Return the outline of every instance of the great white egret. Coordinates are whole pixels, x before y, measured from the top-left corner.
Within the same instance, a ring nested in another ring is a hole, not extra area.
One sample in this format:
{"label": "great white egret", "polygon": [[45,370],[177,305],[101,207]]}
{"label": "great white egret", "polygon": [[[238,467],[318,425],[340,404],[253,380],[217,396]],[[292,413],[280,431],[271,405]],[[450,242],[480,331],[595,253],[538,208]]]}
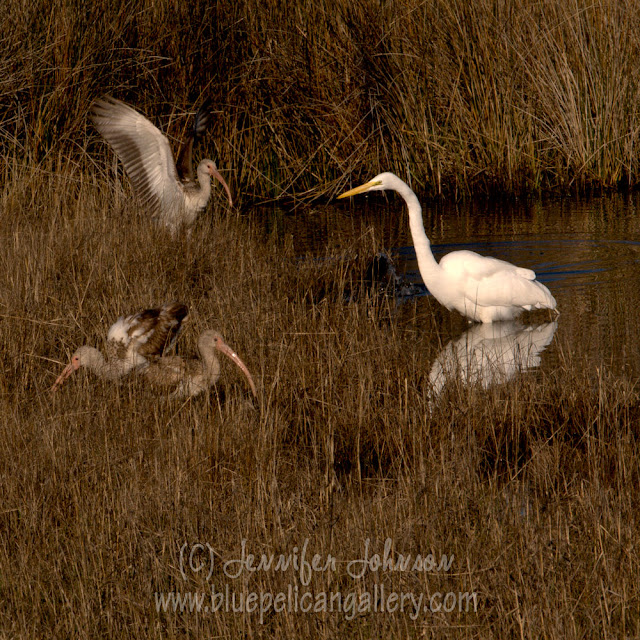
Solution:
{"label": "great white egret", "polygon": [[556,308],[556,301],[548,289],[536,279],[535,272],[495,258],[483,256],[468,250],[454,251],[442,257],[439,264],[434,258],[423,223],[421,206],[415,194],[408,185],[393,173],[387,172],[378,175],[369,182],[341,194],[338,198],[343,198],[371,191],[393,190],[402,196],[408,207],[410,229],[422,278],[426,286],[438,301],[450,310],[456,310],[472,320],[484,323],[512,320],[526,310]]}
{"label": "great white egret", "polygon": [[200,336],[198,342],[198,350],[200,354],[200,360],[192,359],[186,359],[176,356],[167,356],[159,358],[140,371],[151,385],[175,387],[173,394],[179,397],[194,396],[209,389],[218,380],[220,373],[220,365],[215,352],[219,351],[231,359],[242,371],[245,375],[251,388],[253,395],[257,397],[257,393],[254,381],[247,367],[239,357],[224,341],[220,333],[212,330],[206,330]]}
{"label": "great white egret", "polygon": [[86,345],[78,348],[72,356],[71,361],[57,378],[52,388],[53,391],[59,386],[74,372],[85,366],[101,377],[114,380],[123,377],[136,368],[147,366],[149,359],[161,356],[175,341],[188,314],[188,307],[179,303],[170,303],[158,308],[148,309],[132,315],[120,317],[109,329],[105,349],[106,357],[96,348]]}
{"label": "great white egret", "polygon": [[226,191],[230,206],[232,202],[230,189],[213,161],[208,159],[202,160],[197,167],[197,183],[194,179],[191,155],[194,140],[204,132],[209,117],[208,109],[200,109],[191,132],[178,154],[177,166],[168,139],[148,119],[126,104],[111,97],[106,97],[95,102],[92,108],[91,117],[96,128],[114,150],[122,162],[136,194],[143,204],[149,207],[158,220],[174,232],[181,226],[189,227],[195,221],[197,214],[207,206],[211,192],[210,176],[216,178]]}

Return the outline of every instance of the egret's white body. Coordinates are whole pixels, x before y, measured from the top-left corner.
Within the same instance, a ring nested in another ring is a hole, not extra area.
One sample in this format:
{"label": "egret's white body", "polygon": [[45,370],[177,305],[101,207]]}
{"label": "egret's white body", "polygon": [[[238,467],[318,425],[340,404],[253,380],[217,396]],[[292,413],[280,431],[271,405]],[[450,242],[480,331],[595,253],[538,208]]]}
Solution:
{"label": "egret's white body", "polygon": [[179,162],[177,167],[168,139],[145,117],[121,101],[109,97],[95,101],[91,112],[92,121],[100,133],[112,147],[122,162],[138,197],[144,205],[149,207],[161,222],[174,232],[181,226],[189,227],[193,224],[199,212],[205,208],[211,195],[210,177],[216,178],[222,185],[227,193],[229,204],[233,205],[230,190],[213,161],[208,159],[202,160],[197,167],[197,183],[194,179],[191,163],[191,149],[196,136],[203,132],[208,116],[199,110],[193,131],[179,154]]}
{"label": "egret's white body", "polygon": [[484,323],[512,320],[526,310],[556,308],[556,301],[546,286],[537,281],[534,271],[516,266],[506,261],[480,255],[472,251],[464,250],[452,252],[444,256],[439,263],[434,258],[424,226],[421,206],[415,194],[408,185],[394,174],[387,172],[378,175],[374,179],[339,196],[343,198],[370,191],[393,190],[402,196],[408,207],[410,228],[422,279],[429,290],[438,301],[450,310],[456,310],[472,320]]}
{"label": "egret's white body", "polygon": [[158,308],[148,309],[132,315],[120,317],[109,329],[105,349],[106,356],[97,349],[87,345],[79,347],[73,354],[71,361],[57,378],[52,388],[55,389],[74,372],[83,367],[88,368],[102,378],[115,380],[125,376],[136,369],[148,366],[150,360],[162,356],[170,346],[174,344],[181,330],[182,324],[188,315],[187,307],[179,303],[170,303]]}
{"label": "egret's white body", "polygon": [[220,364],[216,356],[216,351],[223,353],[228,357],[242,370],[248,381],[254,396],[257,396],[255,384],[249,370],[240,358],[224,341],[220,333],[212,330],[206,330],[200,336],[198,342],[198,350],[200,354],[200,360],[194,359],[187,359],[176,356],[166,356],[156,360],[139,371],[151,385],[174,388],[173,395],[180,397],[190,397],[195,396],[207,390],[216,383],[220,375]]}

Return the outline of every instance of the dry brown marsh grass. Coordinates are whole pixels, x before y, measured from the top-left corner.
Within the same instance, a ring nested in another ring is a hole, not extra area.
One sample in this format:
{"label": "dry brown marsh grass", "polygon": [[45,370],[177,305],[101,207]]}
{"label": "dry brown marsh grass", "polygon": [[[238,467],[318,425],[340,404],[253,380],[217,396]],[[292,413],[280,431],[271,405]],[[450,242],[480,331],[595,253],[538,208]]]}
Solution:
{"label": "dry brown marsh grass", "polygon": [[[451,383],[430,409],[428,379],[430,365],[446,341],[464,329],[464,322],[427,299],[397,308],[392,300],[363,293],[348,300],[340,291],[342,284],[352,292],[361,279],[351,260],[300,260],[287,242],[259,230],[248,217],[215,209],[201,219],[193,236],[172,241],[129,204],[113,201],[113,189],[104,179],[61,164],[58,171],[31,177],[16,172],[3,188],[0,224],[5,241],[0,274],[0,350],[3,364],[0,429],[2,503],[0,545],[3,604],[0,622],[4,634],[20,637],[238,637],[419,637],[543,635],[555,638],[638,634],[637,456],[638,392],[631,379],[600,371],[596,377],[564,348],[552,373],[530,373],[488,390]],[[217,391],[189,402],[156,395],[135,379],[114,385],[79,372],[54,395],[47,390],[78,343],[101,344],[106,327],[119,314],[171,299],[187,300],[193,317],[178,349],[193,353],[197,334],[206,327],[217,327],[245,360],[259,383],[260,397],[254,402],[242,377],[226,365]],[[417,595],[477,593],[477,609],[421,613],[414,621],[406,613],[268,612],[262,621],[256,613],[157,610],[157,593],[209,594],[212,586],[245,594],[286,592],[291,589],[362,595],[380,588]],[[241,558],[243,539],[251,553],[290,554],[308,541],[308,552],[338,558],[335,571],[315,572],[307,588],[294,571],[242,571],[238,579],[224,575],[223,562]],[[348,561],[363,559],[368,538],[371,553],[382,553],[389,538],[396,554],[454,556],[449,571],[372,572],[355,579],[347,570]],[[209,543],[214,551],[214,574],[184,570],[183,544]],[[375,250],[375,241],[365,228],[360,235],[361,251]]]}
{"label": "dry brown marsh grass", "polygon": [[[385,169],[413,175],[418,186],[434,194],[636,184],[637,22],[633,3],[509,3],[478,1],[422,3],[219,3],[211,5],[49,2],[39,7],[15,1],[6,6],[1,73],[0,310],[0,494],[0,631],[8,637],[531,637],[640,636],[638,521],[638,391],[632,377],[599,370],[596,376],[566,348],[551,373],[532,372],[486,391],[451,383],[431,408],[427,373],[438,352],[465,324],[427,298],[398,309],[390,299],[363,294],[344,298],[362,283],[362,265],[355,256],[381,248],[365,227],[340,259],[300,260],[290,243],[265,233],[245,215],[221,209],[217,198],[191,238],[171,240],[130,203],[126,183],[113,186],[112,159],[85,130],[91,99],[108,91],[134,103],[177,136],[187,124],[186,111],[207,92],[221,112],[205,145],[226,170],[233,190],[246,200],[330,194],[348,181]],[[217,327],[248,364],[261,391],[255,402],[239,374],[226,364],[217,390],[187,403],[151,393],[136,379],[110,384],[79,372],[55,395],[47,389],[79,343],[98,345],[117,315],[172,299],[187,301],[193,316],[178,350],[192,354],[200,330]],[[246,594],[304,591],[365,595],[379,588],[416,595],[477,593],[477,609],[423,612],[414,620],[406,613],[268,612],[263,621],[254,613],[157,610],[157,593],[206,594],[213,585]],[[294,571],[242,571],[238,579],[225,576],[222,562],[241,558],[243,538],[252,553],[290,554],[308,540],[309,554],[337,557],[336,571],[314,572],[308,590]],[[360,579],[348,574],[348,561],[364,558],[366,539],[378,554],[390,538],[394,553],[452,558],[449,570],[368,572]],[[215,559],[211,578],[184,565],[183,544],[211,544]]]}
{"label": "dry brown marsh grass", "polygon": [[217,113],[206,146],[227,175],[234,193],[246,200],[309,198],[334,194],[347,185],[387,169],[412,180],[427,194],[513,193],[611,188],[637,184],[639,115],[639,18],[635,2],[595,2],[468,0],[313,2],[282,3],[246,1],[184,6],[165,1],[94,3],[59,1],[37,5],[11,0],[4,14],[6,35],[0,53],[0,146],[4,159],[22,155],[25,163],[56,162],[59,152],[73,158],[97,137],[86,140],[87,111],[92,100],[108,91],[133,104],[177,137],[185,130],[189,110],[209,95]]}

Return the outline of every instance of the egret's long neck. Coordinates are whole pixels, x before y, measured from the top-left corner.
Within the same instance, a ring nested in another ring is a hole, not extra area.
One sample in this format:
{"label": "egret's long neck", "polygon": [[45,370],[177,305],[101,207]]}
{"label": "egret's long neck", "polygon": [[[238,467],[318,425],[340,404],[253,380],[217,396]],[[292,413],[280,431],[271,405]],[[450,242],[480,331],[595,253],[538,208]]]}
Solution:
{"label": "egret's long neck", "polygon": [[418,262],[419,269],[424,282],[429,288],[429,282],[440,268],[432,253],[430,246],[430,242],[426,234],[423,221],[421,206],[416,196],[410,188],[404,184],[397,191],[403,198],[407,204],[409,217],[410,229]]}

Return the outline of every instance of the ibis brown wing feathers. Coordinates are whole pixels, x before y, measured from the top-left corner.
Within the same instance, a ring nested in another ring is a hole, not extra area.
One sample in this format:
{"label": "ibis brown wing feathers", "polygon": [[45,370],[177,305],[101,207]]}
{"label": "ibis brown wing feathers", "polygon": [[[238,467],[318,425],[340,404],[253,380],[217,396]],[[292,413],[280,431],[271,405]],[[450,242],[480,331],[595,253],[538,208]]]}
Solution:
{"label": "ibis brown wing feathers", "polygon": [[188,308],[182,304],[174,302],[155,309],[147,309],[136,315],[129,330],[130,337],[141,341],[137,352],[144,357],[160,356],[175,343],[182,327],[182,323],[188,317]]}
{"label": "ibis brown wing feathers", "polygon": [[178,176],[182,182],[193,182],[195,178],[192,156],[193,147],[198,138],[203,136],[209,124],[211,113],[211,102],[207,98],[196,114],[193,125],[186,139],[180,147],[177,157],[176,165]]}

